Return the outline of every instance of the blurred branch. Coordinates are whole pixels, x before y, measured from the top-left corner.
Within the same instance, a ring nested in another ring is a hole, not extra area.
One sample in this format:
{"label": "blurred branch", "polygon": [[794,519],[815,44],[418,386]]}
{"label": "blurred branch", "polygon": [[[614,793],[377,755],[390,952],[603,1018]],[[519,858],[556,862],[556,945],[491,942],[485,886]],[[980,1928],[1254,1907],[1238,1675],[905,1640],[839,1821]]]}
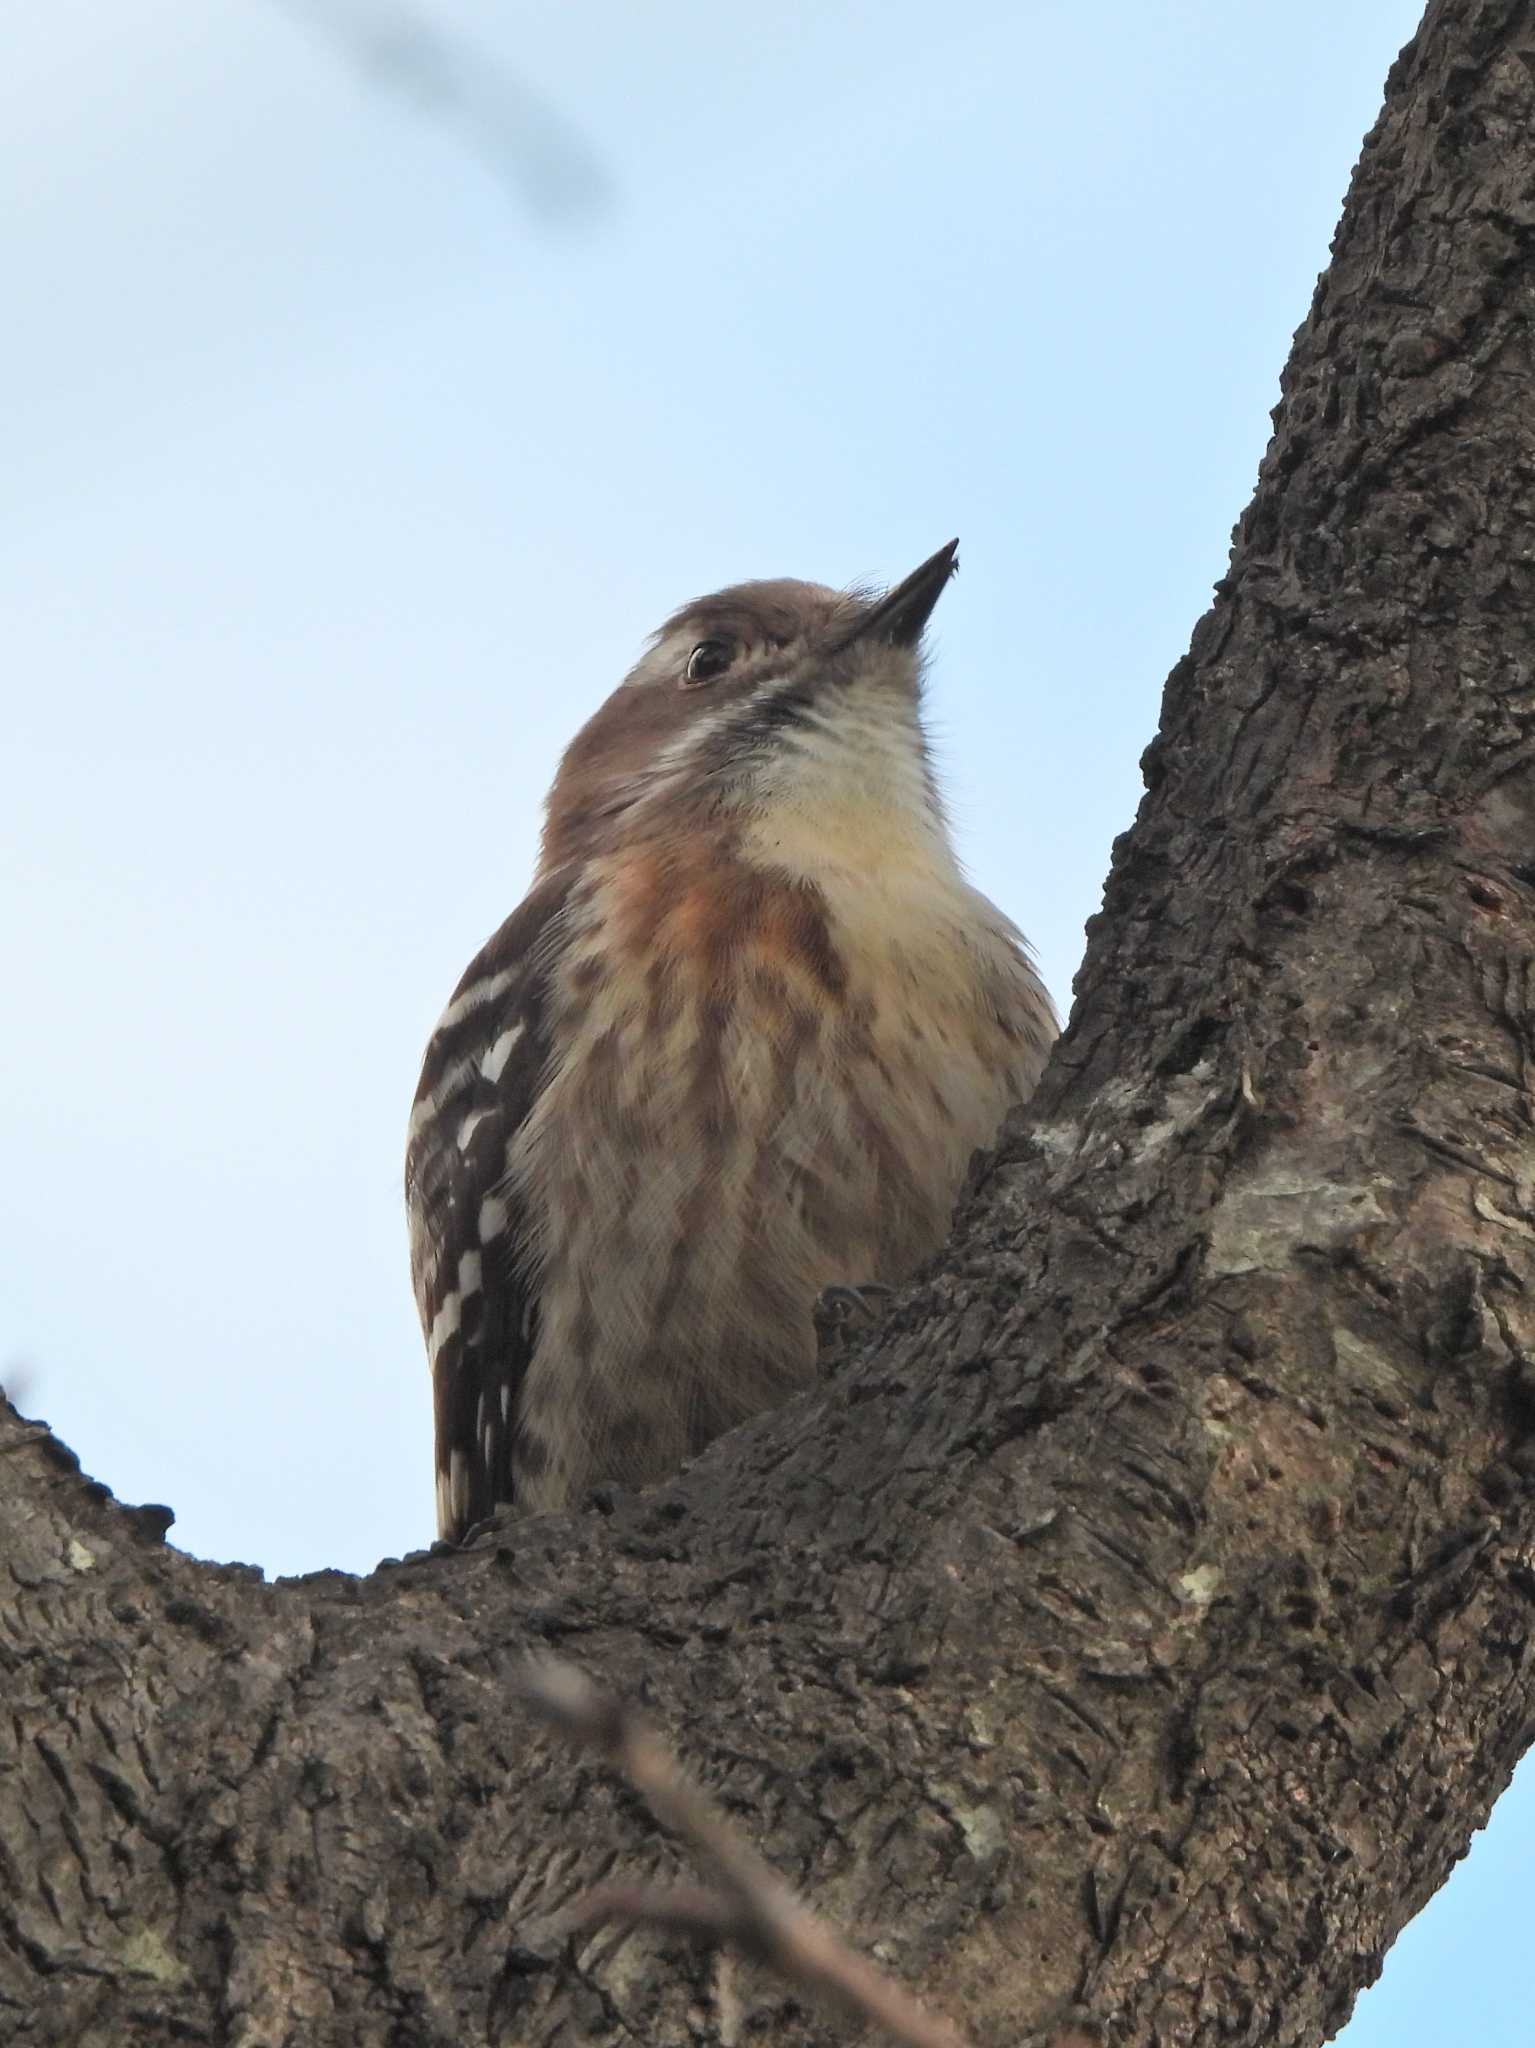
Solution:
{"label": "blurred branch", "polygon": [[595,1749],[628,1780],[661,1824],[681,1837],[718,1873],[718,1889],[608,1885],[586,1892],[562,1918],[568,1932],[583,1932],[604,1924],[643,1926],[708,1942],[733,1942],[792,1981],[864,2022],[881,2027],[905,2048],[965,2048],[964,2039],[951,2021],[929,2015],[906,1990],[847,1944],[832,1927],[803,1904],[682,1770],[658,1735],[622,1701],[596,1687],[577,1667],[557,1659],[539,1659],[526,1665],[520,1687],[538,1714],[574,1744]]}
{"label": "blurred branch", "polygon": [[[0,1363],[0,1399],[6,1400],[19,1412],[36,1397],[37,1376],[31,1362],[20,1356],[13,1355]],[[46,1427],[40,1427],[39,1433],[47,1434]]]}
{"label": "blurred branch", "polygon": [[561,225],[605,211],[613,201],[612,181],[597,154],[560,114],[484,49],[397,0],[275,0],[284,11],[342,51],[369,82],[391,92],[419,113],[455,126],[477,156],[537,217]]}

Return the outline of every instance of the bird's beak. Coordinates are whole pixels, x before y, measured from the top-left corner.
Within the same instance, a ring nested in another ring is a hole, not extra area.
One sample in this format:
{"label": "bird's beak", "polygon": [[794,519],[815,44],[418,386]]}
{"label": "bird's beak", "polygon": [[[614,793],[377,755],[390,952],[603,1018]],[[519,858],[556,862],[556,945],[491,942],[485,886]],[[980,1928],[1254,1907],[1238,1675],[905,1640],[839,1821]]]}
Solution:
{"label": "bird's beak", "polygon": [[847,640],[876,639],[907,647],[915,646],[951,575],[957,573],[958,539],[946,544],[875,604],[858,622]]}

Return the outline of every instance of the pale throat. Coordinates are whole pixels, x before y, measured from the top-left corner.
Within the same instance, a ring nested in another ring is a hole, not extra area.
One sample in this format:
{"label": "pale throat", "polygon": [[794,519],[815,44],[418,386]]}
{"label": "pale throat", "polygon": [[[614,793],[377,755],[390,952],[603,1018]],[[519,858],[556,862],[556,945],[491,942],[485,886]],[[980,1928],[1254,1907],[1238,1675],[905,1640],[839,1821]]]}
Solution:
{"label": "pale throat", "polygon": [[839,704],[835,719],[815,720],[788,734],[742,789],[742,851],[746,858],[834,888],[843,874],[869,882],[885,874],[904,883],[960,881],[960,874],[930,782],[926,752],[915,704],[893,703],[885,691]]}

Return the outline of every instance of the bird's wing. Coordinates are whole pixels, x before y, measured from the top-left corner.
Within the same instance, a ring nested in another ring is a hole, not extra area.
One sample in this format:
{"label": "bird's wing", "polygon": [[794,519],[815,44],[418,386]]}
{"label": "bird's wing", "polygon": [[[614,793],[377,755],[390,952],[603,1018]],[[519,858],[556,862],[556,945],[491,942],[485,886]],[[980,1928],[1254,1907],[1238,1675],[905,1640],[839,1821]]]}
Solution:
{"label": "bird's wing", "polygon": [[536,887],[467,968],[427,1047],[411,1117],[405,1174],[412,1275],[434,1383],[437,1521],[440,1536],[455,1541],[513,1495],[513,1455],[519,1416],[520,1387],[537,1336],[537,1303],[518,1256],[529,1223],[507,1178],[510,1150],[536,1099],[549,1057],[544,995],[550,934],[563,908],[567,886],[555,877]]}

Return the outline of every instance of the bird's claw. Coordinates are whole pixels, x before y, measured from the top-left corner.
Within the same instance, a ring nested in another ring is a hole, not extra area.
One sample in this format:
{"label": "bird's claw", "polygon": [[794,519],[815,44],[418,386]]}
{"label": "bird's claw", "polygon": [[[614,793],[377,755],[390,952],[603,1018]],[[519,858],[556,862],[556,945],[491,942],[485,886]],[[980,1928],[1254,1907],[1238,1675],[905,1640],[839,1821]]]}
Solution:
{"label": "bird's claw", "polygon": [[846,1355],[850,1336],[855,1326],[877,1322],[895,1289],[882,1283],[866,1283],[861,1285],[835,1285],[824,1289],[814,1305],[813,1320],[818,1339],[818,1368],[824,1375],[841,1363]]}

